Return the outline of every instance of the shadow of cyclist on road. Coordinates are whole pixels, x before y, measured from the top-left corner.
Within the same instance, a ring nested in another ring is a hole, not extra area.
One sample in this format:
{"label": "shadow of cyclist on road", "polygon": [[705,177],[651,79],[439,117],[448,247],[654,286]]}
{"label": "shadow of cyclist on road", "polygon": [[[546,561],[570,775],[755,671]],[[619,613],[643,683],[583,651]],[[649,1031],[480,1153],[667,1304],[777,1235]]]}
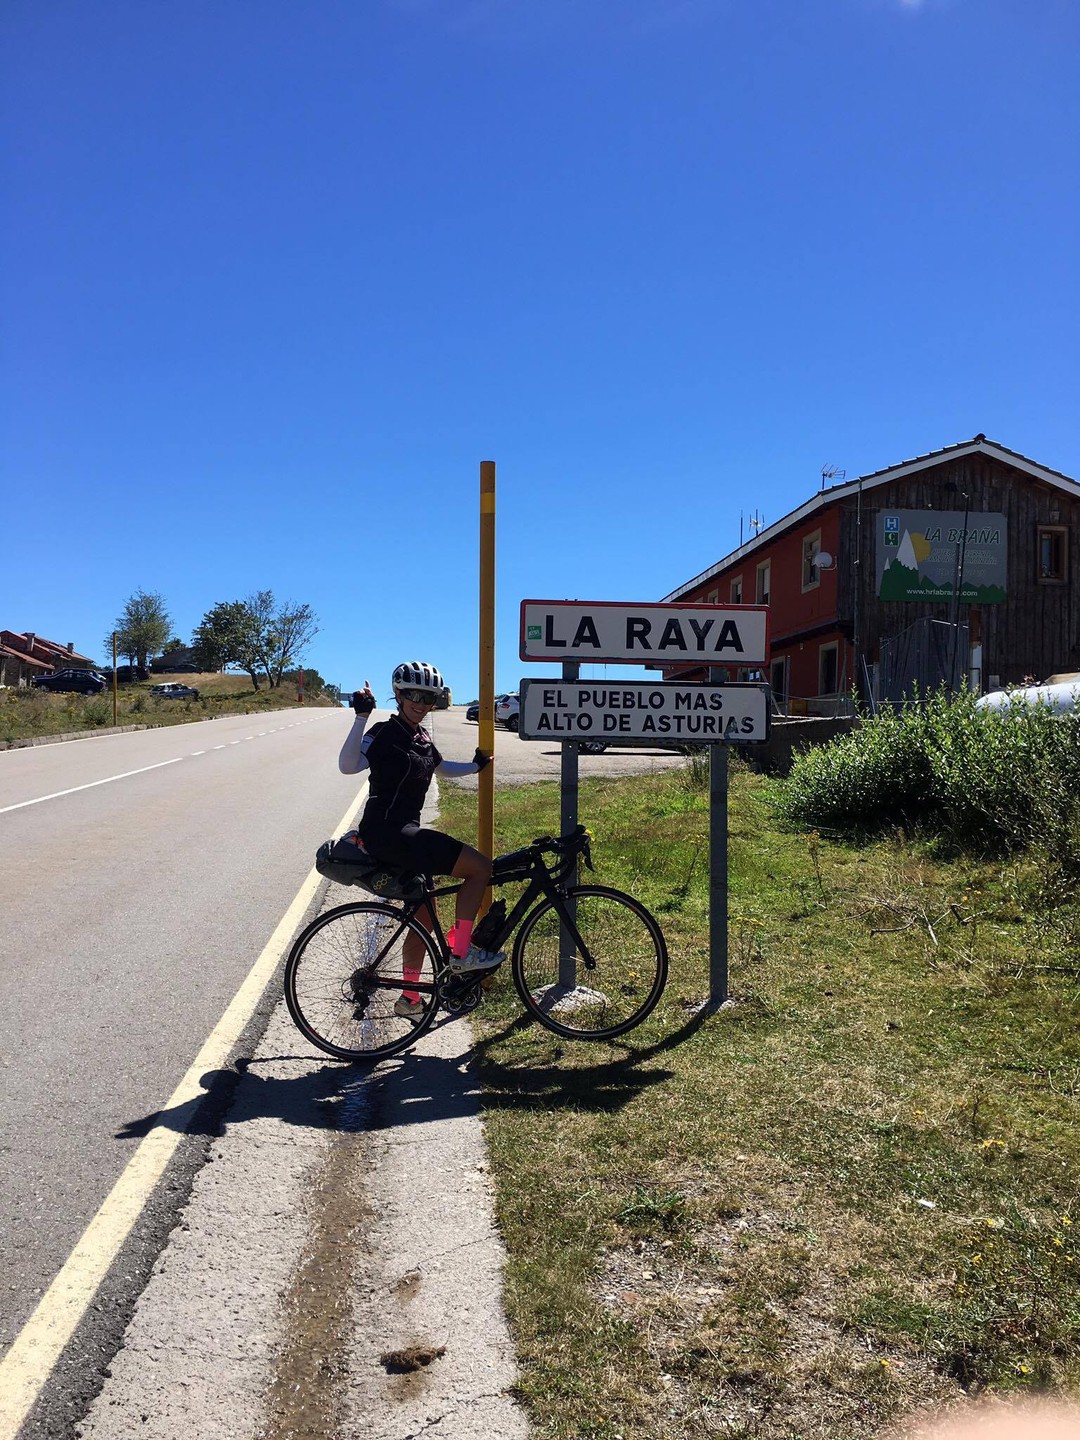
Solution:
{"label": "shadow of cyclist on road", "polygon": [[[451,1056],[410,1052],[370,1068],[331,1062],[313,1063],[310,1056],[264,1056],[205,1073],[200,1079],[202,1093],[176,1106],[128,1121],[117,1132],[117,1139],[140,1139],[159,1126],[194,1135],[217,1136],[237,1124],[269,1118],[297,1126],[332,1129],[367,1130],[434,1123],[487,1110],[571,1107],[601,1113],[616,1113],[640,1094],[670,1079],[674,1071],[656,1063],[660,1056],[690,1040],[711,1017],[707,1006],[652,1045],[637,1045],[624,1041],[608,1042],[608,1049],[623,1052],[592,1065],[569,1067],[557,1063],[567,1044],[544,1032],[549,1048],[542,1064],[509,1065],[492,1057],[495,1045],[532,1024],[527,1016],[519,1016],[500,1031]],[[270,1074],[271,1068],[287,1065],[294,1073]]]}

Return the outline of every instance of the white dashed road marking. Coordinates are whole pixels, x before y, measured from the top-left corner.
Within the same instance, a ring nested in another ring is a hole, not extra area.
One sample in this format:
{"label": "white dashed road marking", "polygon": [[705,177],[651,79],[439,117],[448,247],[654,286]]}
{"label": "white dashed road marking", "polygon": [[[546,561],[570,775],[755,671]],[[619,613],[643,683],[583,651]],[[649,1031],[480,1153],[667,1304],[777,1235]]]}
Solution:
{"label": "white dashed road marking", "polygon": [[92,782],[65,790],[0,808],[0,814],[15,810],[98,786],[179,762],[183,757],[175,757],[169,760]]}
{"label": "white dashed road marking", "polygon": [[[80,791],[127,778],[180,762],[183,758],[194,758],[207,754],[207,750],[201,750],[151,765],[90,782],[57,792],[1,807],[0,815],[50,800],[63,797]],[[244,741],[279,732],[274,730],[244,737]],[[314,723],[318,717],[312,718],[280,729],[295,728],[296,724]],[[211,748],[216,751],[227,747],[224,742]],[[239,739],[227,743],[233,745],[242,743]]]}

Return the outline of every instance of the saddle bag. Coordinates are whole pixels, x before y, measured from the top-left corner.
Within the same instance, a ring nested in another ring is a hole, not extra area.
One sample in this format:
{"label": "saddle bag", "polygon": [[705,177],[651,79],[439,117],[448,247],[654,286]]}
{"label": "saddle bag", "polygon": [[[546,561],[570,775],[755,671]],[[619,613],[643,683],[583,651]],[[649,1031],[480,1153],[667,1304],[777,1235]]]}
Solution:
{"label": "saddle bag", "polygon": [[413,901],[421,899],[424,892],[424,877],[379,862],[366,851],[356,831],[350,831],[339,839],[326,841],[317,850],[315,864],[318,873],[338,884],[357,886],[383,898]]}

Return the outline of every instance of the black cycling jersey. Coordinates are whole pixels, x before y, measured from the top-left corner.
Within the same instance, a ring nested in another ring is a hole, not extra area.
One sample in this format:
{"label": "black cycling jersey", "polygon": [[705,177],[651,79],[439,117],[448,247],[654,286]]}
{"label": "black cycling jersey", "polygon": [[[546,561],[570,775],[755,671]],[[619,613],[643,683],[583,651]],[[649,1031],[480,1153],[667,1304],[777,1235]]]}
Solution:
{"label": "black cycling jersey", "polygon": [[363,737],[361,752],[370,770],[370,793],[358,827],[360,835],[400,828],[404,824],[418,822],[433,775],[443,758],[426,730],[421,727],[414,730],[396,713],[388,721],[376,723]]}

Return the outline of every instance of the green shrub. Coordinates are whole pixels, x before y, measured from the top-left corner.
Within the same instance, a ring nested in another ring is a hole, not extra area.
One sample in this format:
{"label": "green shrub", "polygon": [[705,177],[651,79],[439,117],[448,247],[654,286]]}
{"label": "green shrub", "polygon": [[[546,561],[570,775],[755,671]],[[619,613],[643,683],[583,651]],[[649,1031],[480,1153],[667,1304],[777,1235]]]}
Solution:
{"label": "green shrub", "polygon": [[966,845],[1006,849],[1040,846],[1053,850],[1059,863],[1080,871],[1080,718],[1058,714],[1044,705],[1009,711],[979,709],[970,693],[950,698],[941,692],[926,701],[866,719],[850,734],[798,757],[787,780],[779,787],[777,803],[785,818],[801,824],[847,832],[923,825]]}
{"label": "green shrub", "polygon": [[83,708],[83,717],[85,725],[89,728],[94,727],[102,727],[111,724],[113,712],[111,696],[98,695],[88,700]]}

